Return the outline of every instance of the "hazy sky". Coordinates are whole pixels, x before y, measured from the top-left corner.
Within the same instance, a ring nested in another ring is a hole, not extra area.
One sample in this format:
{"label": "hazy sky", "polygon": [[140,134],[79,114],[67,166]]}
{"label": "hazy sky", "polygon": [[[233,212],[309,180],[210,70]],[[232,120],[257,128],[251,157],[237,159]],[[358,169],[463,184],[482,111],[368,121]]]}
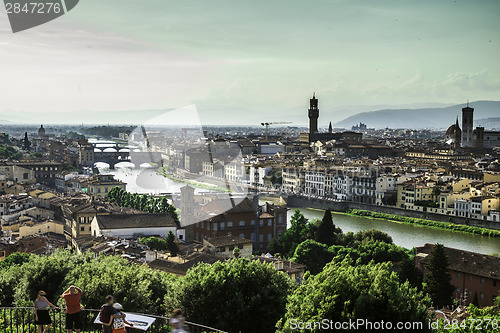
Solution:
{"label": "hazy sky", "polygon": [[205,123],[239,123],[247,121],[285,119],[288,113],[305,112],[309,96],[314,90],[320,98],[320,108],[337,111],[339,119],[366,106],[435,103],[461,103],[467,100],[500,100],[500,1],[462,0],[440,1],[432,0],[338,1],[326,0],[254,0],[250,1],[221,0],[84,0],[63,17],[38,27],[12,35],[4,8],[0,8],[0,112],[61,112],[61,118],[69,111],[111,111],[176,108],[195,103]]}

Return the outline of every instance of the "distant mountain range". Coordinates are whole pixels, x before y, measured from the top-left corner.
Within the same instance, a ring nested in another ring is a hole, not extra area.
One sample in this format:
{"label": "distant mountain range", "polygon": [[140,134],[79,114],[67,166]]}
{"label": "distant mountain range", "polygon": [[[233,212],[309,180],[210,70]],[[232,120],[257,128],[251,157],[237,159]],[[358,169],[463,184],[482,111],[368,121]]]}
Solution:
{"label": "distant mountain range", "polygon": [[[372,109],[368,106],[356,106],[340,108],[334,108],[328,105],[320,106],[319,127],[325,130],[331,120],[334,127],[350,129],[354,124],[364,123],[370,128],[446,128],[453,124],[458,115],[461,124],[461,110],[466,104],[453,105],[432,103],[434,104],[416,104],[400,107],[383,106],[373,107],[374,111],[364,111]],[[170,111],[173,109],[154,110],[97,111],[75,112],[30,112],[10,111],[0,112],[0,124],[116,124],[140,124],[150,119]],[[308,126],[307,105],[304,105],[267,112],[263,117],[261,112],[240,107],[208,108],[198,107],[199,118],[203,125],[243,125],[260,127],[262,122],[285,121],[293,122],[290,126]],[[468,104],[475,109],[474,116],[474,126],[481,125],[488,129],[495,128],[500,130],[500,101],[475,101]],[[355,114],[335,123],[337,120],[355,112],[359,112]]]}
{"label": "distant mountain range", "polygon": [[[370,128],[446,128],[455,122],[457,115],[459,119],[461,125],[461,109],[467,105],[465,103],[451,106],[439,108],[399,109],[389,109],[358,113],[343,120],[335,124],[334,127],[344,128],[348,128],[361,122],[365,124]],[[469,103],[469,106],[474,108],[474,126],[483,126],[486,128],[500,128],[500,101],[477,101]]]}

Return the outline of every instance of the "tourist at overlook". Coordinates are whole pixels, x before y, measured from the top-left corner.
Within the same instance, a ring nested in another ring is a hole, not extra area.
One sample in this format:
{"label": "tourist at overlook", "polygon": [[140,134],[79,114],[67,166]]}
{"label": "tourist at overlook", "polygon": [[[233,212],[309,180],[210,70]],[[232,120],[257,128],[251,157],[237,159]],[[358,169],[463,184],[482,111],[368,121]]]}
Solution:
{"label": "tourist at overlook", "polygon": [[173,329],[172,333],[185,333],[184,327],[184,318],[182,315],[182,311],[179,309],[175,309],[172,316],[170,320],[170,325],[171,325]]}
{"label": "tourist at overlook", "polygon": [[109,319],[108,325],[111,326],[112,324],[112,333],[124,333],[126,332],[125,325],[133,326],[133,324],[129,322],[125,319],[125,315],[122,313],[123,307],[120,303],[115,303],[113,306],[116,311],[116,313],[110,316],[110,321]]}
{"label": "tourist at overlook", "polygon": [[[37,325],[38,333],[45,333],[50,329],[52,322],[48,309],[51,307],[56,309],[60,309],[47,300],[45,291],[40,290],[37,295],[37,297],[34,302],[35,324]],[[45,329],[42,327],[45,326]]]}
{"label": "tourist at overlook", "polygon": [[76,333],[80,333],[81,329],[80,309],[81,311],[80,299],[82,295],[82,290],[79,288],[72,285],[60,296],[65,300],[66,306],[66,329],[67,333],[70,333],[74,329]]}
{"label": "tourist at overlook", "polygon": [[[106,303],[102,305],[99,315],[99,321],[104,324],[102,324],[103,328],[103,333],[112,333],[113,331],[112,325],[110,323],[111,316],[116,315],[118,311],[117,311],[113,305],[114,303],[114,297],[110,295],[109,295],[105,297]],[[124,315],[123,313],[121,318],[125,318],[125,313]],[[121,317],[117,316],[115,317],[119,318]]]}

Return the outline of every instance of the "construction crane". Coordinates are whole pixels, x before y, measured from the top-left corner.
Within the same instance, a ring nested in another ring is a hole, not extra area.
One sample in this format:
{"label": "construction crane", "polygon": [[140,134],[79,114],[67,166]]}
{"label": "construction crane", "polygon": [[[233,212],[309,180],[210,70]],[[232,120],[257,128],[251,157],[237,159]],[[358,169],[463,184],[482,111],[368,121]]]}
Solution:
{"label": "construction crane", "polygon": [[268,139],[268,127],[271,125],[279,125],[286,124],[290,124],[293,122],[264,122],[260,124],[263,126],[265,126],[265,136],[266,142]]}

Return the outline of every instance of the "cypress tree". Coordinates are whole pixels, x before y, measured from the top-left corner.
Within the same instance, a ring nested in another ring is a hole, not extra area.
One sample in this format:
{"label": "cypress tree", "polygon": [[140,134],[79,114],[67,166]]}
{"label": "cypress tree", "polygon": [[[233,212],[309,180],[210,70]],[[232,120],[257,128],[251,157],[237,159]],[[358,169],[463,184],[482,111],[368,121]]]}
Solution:
{"label": "cypress tree", "polygon": [[167,245],[168,250],[170,251],[172,256],[176,256],[179,251],[179,249],[178,245],[175,241],[175,237],[173,233],[170,231],[168,234],[166,239]]}
{"label": "cypress tree", "polygon": [[435,307],[443,307],[452,304],[453,298],[453,292],[455,288],[450,284],[451,276],[449,272],[449,266],[447,257],[444,251],[444,248],[442,244],[437,244],[430,256],[427,267],[430,271],[424,278],[424,282],[426,283],[425,290],[431,297]]}
{"label": "cypress tree", "polygon": [[324,214],[323,218],[319,223],[314,237],[317,242],[322,243],[328,246],[334,245],[336,240],[335,234],[339,232],[333,223],[332,215],[330,210],[326,210]]}

